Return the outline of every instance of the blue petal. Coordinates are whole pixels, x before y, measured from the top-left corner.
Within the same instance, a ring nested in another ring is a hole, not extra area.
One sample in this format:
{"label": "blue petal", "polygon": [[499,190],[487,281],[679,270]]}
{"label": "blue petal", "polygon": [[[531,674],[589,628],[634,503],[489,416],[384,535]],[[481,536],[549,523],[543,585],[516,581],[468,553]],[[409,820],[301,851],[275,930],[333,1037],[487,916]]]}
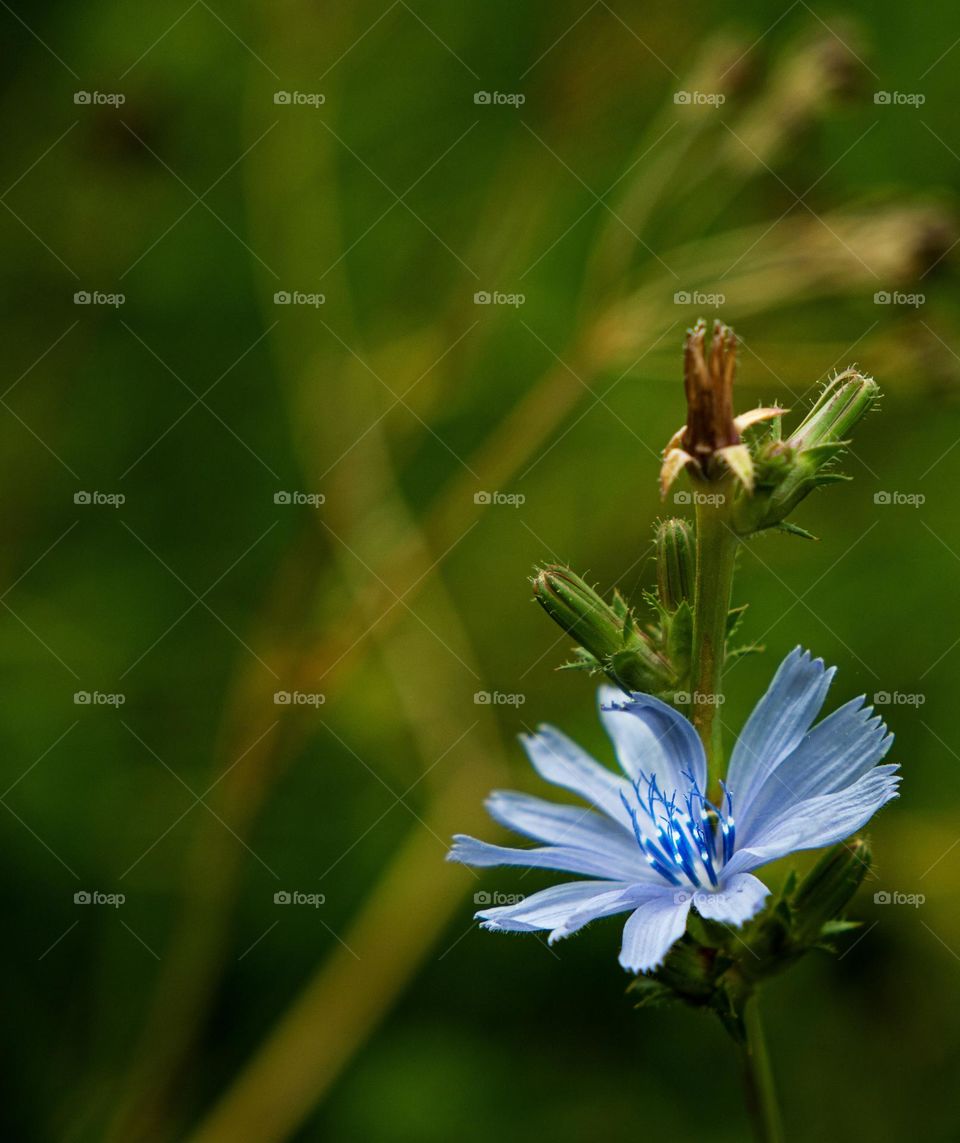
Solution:
{"label": "blue petal", "polygon": [[453,847],[447,855],[447,860],[480,867],[509,866],[550,869],[621,881],[649,880],[649,868],[637,848],[629,860],[614,854],[588,851],[565,846],[550,846],[528,849],[502,847],[481,841],[465,835],[455,835]]}
{"label": "blue petal", "polygon": [[897,765],[884,765],[876,767],[843,790],[811,798],[752,824],[748,836],[738,836],[737,850],[724,868],[724,877],[751,870],[793,852],[830,845],[845,839],[865,824],[879,808],[896,796],[899,779],[895,774]]}
{"label": "blue petal", "polygon": [[766,692],[752,712],[732,752],[727,782],[733,794],[737,816],[744,816],[752,798],[779,763],[796,748],[812,724],[822,706],[836,668],[825,669],[822,659],[815,659],[798,647],[783,660]]}
{"label": "blue petal", "polygon": [[693,904],[698,913],[704,918],[734,925],[739,927],[758,913],[770,891],[759,879],[748,873],[741,873],[724,879],[722,888],[714,892],[696,892],[693,897]]}
{"label": "blue petal", "polygon": [[648,889],[645,899],[625,923],[619,963],[628,971],[638,973],[651,971],[661,964],[670,948],[683,934],[692,900],[690,895],[669,887]]}
{"label": "blue petal", "polygon": [[662,892],[660,886],[621,884],[597,896],[578,909],[552,930],[547,942],[552,944],[561,939],[570,936],[594,920],[633,910],[653,893]]}
{"label": "blue petal", "polygon": [[545,780],[575,793],[627,829],[632,829],[629,816],[621,801],[621,793],[630,793],[626,781],[599,764],[569,738],[553,727],[540,725],[537,734],[521,736],[521,741],[535,769]]}
{"label": "blue petal", "polygon": [[686,791],[691,784],[684,774],[693,774],[701,791],[706,788],[706,762],[699,736],[690,722],[665,703],[649,695],[635,694],[628,698],[613,688],[602,688],[600,693],[601,717],[605,728],[615,747],[619,763],[631,780],[639,778],[642,771],[647,777],[655,775],[660,788],[669,797],[674,791]]}
{"label": "blue petal", "polygon": [[532,931],[556,929],[577,912],[589,907],[591,902],[608,896],[611,891],[620,892],[624,887],[621,882],[592,880],[565,883],[542,890],[514,904],[481,910],[474,915],[483,922],[483,927],[493,931]]}
{"label": "blue petal", "polygon": [[553,845],[564,845],[597,852],[609,852],[629,861],[636,859],[637,843],[632,831],[592,811],[578,806],[557,804],[525,794],[496,790],[487,800],[486,805],[491,817],[501,825],[536,840]]}
{"label": "blue petal", "polygon": [[834,711],[807,733],[797,746],[771,773],[761,787],[757,788],[747,807],[735,806],[738,829],[743,833],[750,832],[752,823],[815,796],[836,792],[850,785],[878,764],[888,752],[893,740],[882,720],[874,715],[871,707],[863,705],[862,695]]}

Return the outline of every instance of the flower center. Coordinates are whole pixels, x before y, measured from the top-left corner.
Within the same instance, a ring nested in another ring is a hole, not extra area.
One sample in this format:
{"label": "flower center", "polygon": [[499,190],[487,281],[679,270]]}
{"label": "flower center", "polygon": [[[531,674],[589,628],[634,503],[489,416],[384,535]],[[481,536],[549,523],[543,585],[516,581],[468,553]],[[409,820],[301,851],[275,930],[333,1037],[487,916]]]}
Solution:
{"label": "flower center", "polygon": [[648,776],[642,772],[631,784],[633,799],[621,792],[621,799],[630,818],[638,845],[648,864],[671,884],[681,886],[685,881],[695,888],[718,885],[717,871],[728,861],[734,850],[735,829],[731,791],[723,784],[722,808],[708,802],[691,774],[684,773],[690,784],[679,806],[677,790],[668,797],[660,788],[655,774]]}

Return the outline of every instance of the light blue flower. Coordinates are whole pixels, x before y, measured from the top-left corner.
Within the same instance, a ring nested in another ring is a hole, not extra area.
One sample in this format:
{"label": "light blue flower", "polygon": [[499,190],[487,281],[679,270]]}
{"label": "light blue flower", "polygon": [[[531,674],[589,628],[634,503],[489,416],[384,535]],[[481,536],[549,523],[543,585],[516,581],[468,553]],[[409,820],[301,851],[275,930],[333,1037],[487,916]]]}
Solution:
{"label": "light blue flower", "polygon": [[770,891],[751,871],[792,852],[835,844],[862,827],[880,807],[897,795],[897,765],[879,765],[893,743],[885,725],[860,696],[815,724],[835,671],[797,648],[786,657],[746,724],[733,751],[720,805],[708,803],[705,754],[692,724],[666,704],[646,694],[627,697],[612,688],[600,688],[600,714],[626,778],[602,766],[556,729],[545,725],[522,741],[538,775],[591,803],[588,809],[513,792],[494,792],[486,803],[493,820],[544,845],[536,848],[506,848],[459,834],[447,859],[474,866],[519,866],[557,870],[590,878],[556,885],[512,905],[484,909],[476,914],[486,929],[517,932],[548,931],[550,943],[572,934],[597,918],[628,912],[619,961],[630,973],[654,970],[684,931],[691,905],[705,918],[740,926],[759,911]]}

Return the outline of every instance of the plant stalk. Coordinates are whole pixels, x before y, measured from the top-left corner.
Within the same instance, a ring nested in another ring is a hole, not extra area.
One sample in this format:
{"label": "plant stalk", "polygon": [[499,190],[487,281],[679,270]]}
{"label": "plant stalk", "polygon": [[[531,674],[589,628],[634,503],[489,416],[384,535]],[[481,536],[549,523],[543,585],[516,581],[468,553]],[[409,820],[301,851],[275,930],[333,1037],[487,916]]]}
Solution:
{"label": "plant stalk", "polygon": [[738,539],[728,523],[732,505],[733,478],[727,478],[699,486],[696,508],[696,577],[694,598],[692,696],[692,721],[702,741],[708,764],[708,771],[715,780],[719,776],[722,759],[721,725],[717,713],[722,694],[722,676],[725,653],[726,633]]}
{"label": "plant stalk", "polygon": [[756,996],[752,996],[746,1003],[745,1014],[746,1040],[742,1050],[742,1056],[746,1103],[757,1143],[783,1143],[784,1138],[782,1122],[774,1085],[771,1065]]}

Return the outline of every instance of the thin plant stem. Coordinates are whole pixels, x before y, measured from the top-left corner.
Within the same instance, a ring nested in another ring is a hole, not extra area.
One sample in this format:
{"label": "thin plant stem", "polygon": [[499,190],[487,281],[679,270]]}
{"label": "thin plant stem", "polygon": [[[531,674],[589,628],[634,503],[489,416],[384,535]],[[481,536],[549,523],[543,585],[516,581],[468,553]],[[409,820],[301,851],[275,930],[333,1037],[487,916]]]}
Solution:
{"label": "thin plant stem", "polygon": [[780,1110],[776,1095],[769,1055],[756,996],[752,996],[747,1002],[745,1012],[746,1039],[742,1049],[743,1070],[746,1102],[757,1143],[783,1143],[784,1137]]}
{"label": "thin plant stem", "polygon": [[728,525],[733,481],[730,477],[699,486],[697,493],[696,579],[694,598],[693,661],[693,722],[703,744],[710,774],[717,778],[721,761],[721,724],[716,715],[722,692],[722,681],[727,625],[738,539]]}

